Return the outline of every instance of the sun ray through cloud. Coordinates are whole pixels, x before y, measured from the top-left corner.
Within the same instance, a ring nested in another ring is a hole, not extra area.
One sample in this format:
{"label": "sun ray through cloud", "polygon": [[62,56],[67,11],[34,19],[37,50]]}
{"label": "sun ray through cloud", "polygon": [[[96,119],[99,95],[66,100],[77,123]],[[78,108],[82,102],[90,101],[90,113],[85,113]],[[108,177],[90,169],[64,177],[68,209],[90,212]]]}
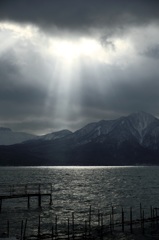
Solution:
{"label": "sun ray through cloud", "polygon": [[[127,92],[130,92],[129,96],[134,96],[139,102],[139,90],[143,83],[149,85],[152,74],[154,79],[158,79],[158,74],[157,70],[159,56],[158,52],[158,27],[157,22],[152,21],[144,25],[132,25],[126,24],[123,28],[104,25],[100,28],[94,25],[89,27],[87,33],[84,28],[80,29],[64,28],[60,27],[55,24],[45,28],[43,24],[29,21],[5,20],[0,21],[0,40],[4,43],[0,47],[0,59],[1,63],[0,68],[2,78],[6,79],[4,84],[1,83],[1,89],[6,89],[6,96],[11,95],[7,100],[1,92],[1,98],[5,99],[7,106],[14,106],[14,109],[21,120],[20,101],[18,105],[13,104],[24,95],[23,101],[25,104],[26,114],[23,119],[33,119],[36,121],[44,115],[49,128],[56,129],[67,127],[73,129],[77,129],[80,122],[86,123],[92,119],[99,119],[99,111],[105,118],[112,112],[124,112],[128,108],[132,106],[132,101],[128,97]],[[145,110],[145,100],[140,103]],[[157,84],[157,80],[153,80],[155,87]],[[141,95],[144,100],[147,93]],[[135,105],[133,109],[139,105],[134,101]],[[129,107],[124,106],[126,101]],[[120,99],[122,104],[118,104]],[[30,114],[29,118],[25,116]]]}

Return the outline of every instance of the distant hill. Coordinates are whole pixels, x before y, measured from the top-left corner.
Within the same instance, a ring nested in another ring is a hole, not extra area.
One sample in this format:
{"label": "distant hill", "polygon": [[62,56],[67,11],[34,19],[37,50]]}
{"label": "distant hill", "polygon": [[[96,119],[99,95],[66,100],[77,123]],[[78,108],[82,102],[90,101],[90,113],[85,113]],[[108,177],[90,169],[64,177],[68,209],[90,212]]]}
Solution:
{"label": "distant hill", "polygon": [[66,136],[72,133],[71,131],[67,130],[63,130],[56,132],[51,133],[41,136],[37,136],[35,135],[22,132],[15,132],[13,131],[9,128],[0,127],[0,145],[11,145],[19,143],[21,143],[32,140],[32,141],[37,140],[35,141],[42,140],[53,140],[61,138]]}
{"label": "distant hill", "polygon": [[36,136],[31,134],[20,132],[14,132],[9,128],[0,127],[0,145],[10,145],[18,143],[21,143],[28,140],[35,139],[38,137]]}
{"label": "distant hill", "polygon": [[121,117],[115,120],[104,120],[89,124],[73,133],[67,130],[60,131],[55,133],[48,134],[37,139],[10,146],[0,146],[1,165],[85,165],[150,165],[154,164],[159,166],[159,121],[156,117],[144,112],[138,112],[125,117]]}

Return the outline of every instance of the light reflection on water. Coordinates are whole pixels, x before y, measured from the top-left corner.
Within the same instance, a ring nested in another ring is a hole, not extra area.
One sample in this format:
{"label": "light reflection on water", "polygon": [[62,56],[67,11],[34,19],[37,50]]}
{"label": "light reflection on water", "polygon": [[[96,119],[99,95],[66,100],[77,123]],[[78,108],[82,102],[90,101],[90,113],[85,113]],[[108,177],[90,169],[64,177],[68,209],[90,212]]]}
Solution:
{"label": "light reflection on water", "polygon": [[141,202],[144,206],[148,207],[151,205],[158,206],[159,192],[159,167],[24,167],[2,167],[0,170],[0,184],[39,183],[53,183],[53,204],[50,208],[47,197],[42,199],[42,209],[37,208],[37,199],[33,197],[31,204],[31,209],[27,210],[27,199],[21,199],[7,200],[3,202],[2,212],[0,215],[0,226],[6,227],[4,226],[8,218],[16,230],[19,225],[21,219],[28,218],[30,226],[34,231],[37,231],[38,215],[40,215],[45,229],[50,228],[51,223],[55,222],[55,215],[58,215],[58,221],[64,224],[64,220],[71,216],[74,211],[77,222],[83,221],[87,216],[91,204],[93,211],[97,211],[99,209],[106,213],[110,209],[112,205],[118,208],[125,207],[132,207],[137,210]]}

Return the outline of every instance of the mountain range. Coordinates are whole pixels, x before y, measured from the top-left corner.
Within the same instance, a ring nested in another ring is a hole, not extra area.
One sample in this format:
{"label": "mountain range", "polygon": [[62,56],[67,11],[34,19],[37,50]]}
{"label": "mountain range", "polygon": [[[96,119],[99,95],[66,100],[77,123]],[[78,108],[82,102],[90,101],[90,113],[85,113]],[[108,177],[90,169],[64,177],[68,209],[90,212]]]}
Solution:
{"label": "mountain range", "polygon": [[118,166],[129,165],[159,165],[159,119],[150,114],[143,112],[138,112],[125,117],[121,117],[114,120],[102,120],[98,122],[91,123],[80,129],[74,132],[68,130],[64,130],[57,132],[55,132],[41,136],[30,135],[25,133],[12,132],[10,129],[0,128],[0,166],[10,165],[15,166],[23,165],[28,166],[35,165],[56,165],[60,166],[69,165],[104,165]]}

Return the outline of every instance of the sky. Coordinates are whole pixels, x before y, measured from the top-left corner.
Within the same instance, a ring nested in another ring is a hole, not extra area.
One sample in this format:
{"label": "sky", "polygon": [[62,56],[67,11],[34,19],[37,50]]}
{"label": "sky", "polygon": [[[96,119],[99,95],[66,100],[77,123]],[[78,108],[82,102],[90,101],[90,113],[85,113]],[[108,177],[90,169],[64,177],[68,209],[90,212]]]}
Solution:
{"label": "sky", "polygon": [[159,1],[155,0],[80,0],[0,0],[0,126],[10,128],[15,131],[22,131],[40,135],[64,129],[74,131],[84,126],[88,123],[106,119],[113,119],[140,111],[144,111],[159,117]]}

